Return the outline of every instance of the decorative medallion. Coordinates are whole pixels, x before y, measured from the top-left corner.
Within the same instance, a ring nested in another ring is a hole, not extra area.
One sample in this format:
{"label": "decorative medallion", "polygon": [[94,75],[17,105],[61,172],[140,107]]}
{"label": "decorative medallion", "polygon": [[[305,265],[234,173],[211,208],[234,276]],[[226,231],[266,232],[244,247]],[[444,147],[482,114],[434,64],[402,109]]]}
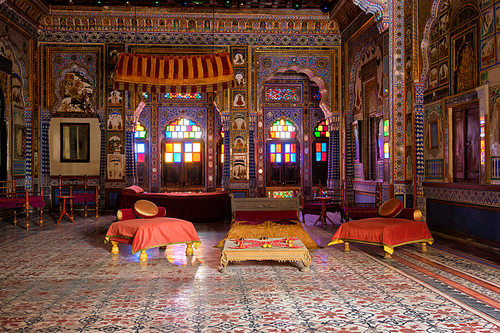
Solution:
{"label": "decorative medallion", "polygon": [[267,68],[271,67],[272,63],[272,61],[268,58],[266,58],[262,60],[262,66],[265,68]]}

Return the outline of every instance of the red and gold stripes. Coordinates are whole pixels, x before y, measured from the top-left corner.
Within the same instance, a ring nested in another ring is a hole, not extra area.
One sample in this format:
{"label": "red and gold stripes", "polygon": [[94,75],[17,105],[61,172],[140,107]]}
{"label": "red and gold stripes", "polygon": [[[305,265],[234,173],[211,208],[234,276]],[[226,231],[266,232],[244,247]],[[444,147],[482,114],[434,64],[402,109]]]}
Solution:
{"label": "red and gold stripes", "polygon": [[234,73],[228,52],[205,55],[193,56],[157,56],[125,53],[121,53],[116,69],[115,76],[115,89],[162,93],[180,93],[209,92],[232,88],[234,80]]}

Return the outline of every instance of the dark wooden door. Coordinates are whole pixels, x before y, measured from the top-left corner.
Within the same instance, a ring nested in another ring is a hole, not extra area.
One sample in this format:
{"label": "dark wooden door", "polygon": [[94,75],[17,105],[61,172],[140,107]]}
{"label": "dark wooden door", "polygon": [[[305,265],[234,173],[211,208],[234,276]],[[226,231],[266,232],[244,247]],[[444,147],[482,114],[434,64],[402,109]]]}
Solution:
{"label": "dark wooden door", "polygon": [[480,151],[479,124],[479,109],[477,103],[454,109],[452,118],[453,128],[453,162],[454,182],[479,182]]}
{"label": "dark wooden door", "polygon": [[466,176],[467,180],[477,182],[479,181],[480,150],[479,122],[479,108],[475,107],[467,110],[466,129]]}

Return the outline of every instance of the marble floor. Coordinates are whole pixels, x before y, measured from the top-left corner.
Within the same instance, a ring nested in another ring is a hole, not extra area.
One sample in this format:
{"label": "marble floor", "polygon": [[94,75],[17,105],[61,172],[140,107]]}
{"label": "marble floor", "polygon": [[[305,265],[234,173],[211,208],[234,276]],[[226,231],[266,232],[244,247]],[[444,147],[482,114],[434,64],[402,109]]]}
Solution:
{"label": "marble floor", "polygon": [[311,272],[301,272],[295,264],[266,261],[252,261],[228,264],[228,273],[220,274],[220,249],[213,247],[227,232],[229,225],[220,223],[194,224],[202,242],[193,256],[185,256],[185,245],[173,245],[164,250],[148,249],[148,262],[139,262],[139,254],[131,255],[131,245],[119,244],[120,254],[110,254],[111,244],[104,244],[105,233],[115,218],[111,213],[102,214],[97,221],[92,218],[83,219],[82,212],[76,212],[75,224],[65,217],[57,226],[58,213],[49,212],[44,215],[44,226],[39,226],[33,213],[29,231],[25,229],[23,219],[14,227],[11,217],[0,221],[0,332],[320,332],[428,332],[437,333],[460,332],[500,332],[500,250],[483,245],[433,232],[436,241],[425,255],[420,253],[417,244],[397,247],[391,260],[382,260],[383,250],[373,245],[351,244],[351,253],[344,253],[342,245],[326,246],[339,224],[338,214],[330,214],[336,225],[314,226],[315,216],[307,216],[305,229],[322,248],[312,253]]}

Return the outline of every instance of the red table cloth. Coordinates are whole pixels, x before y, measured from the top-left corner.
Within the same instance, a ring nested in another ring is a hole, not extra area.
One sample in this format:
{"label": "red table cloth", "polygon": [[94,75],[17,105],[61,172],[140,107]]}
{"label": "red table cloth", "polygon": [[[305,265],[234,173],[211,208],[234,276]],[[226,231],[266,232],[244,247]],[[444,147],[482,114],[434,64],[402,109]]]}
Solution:
{"label": "red table cloth", "polygon": [[424,222],[398,218],[388,218],[378,217],[376,218],[370,218],[347,222],[341,225],[332,238],[328,245],[338,244],[345,242],[358,242],[378,245],[382,245],[385,251],[392,254],[394,250],[394,247],[406,244],[427,242],[431,245],[434,241],[426,223]]}
{"label": "red table cloth", "polygon": [[105,242],[110,241],[115,241],[132,245],[132,253],[136,253],[153,247],[166,246],[171,244],[190,243],[197,249],[201,242],[192,223],[181,219],[166,217],[158,217],[149,219],[136,219],[114,222],[109,228],[105,237]]}

